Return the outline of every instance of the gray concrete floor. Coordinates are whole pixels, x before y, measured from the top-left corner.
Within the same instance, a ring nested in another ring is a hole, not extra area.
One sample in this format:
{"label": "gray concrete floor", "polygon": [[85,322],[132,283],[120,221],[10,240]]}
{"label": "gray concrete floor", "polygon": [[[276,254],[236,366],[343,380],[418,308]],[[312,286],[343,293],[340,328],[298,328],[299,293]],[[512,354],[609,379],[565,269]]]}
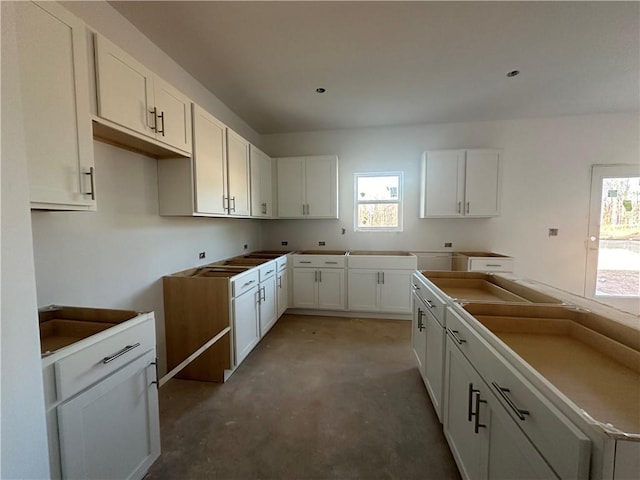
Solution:
{"label": "gray concrete floor", "polygon": [[437,479],[460,478],[438,421],[419,374],[410,344],[410,322],[401,321],[284,315],[225,385],[173,379],[160,389],[162,455],[149,471],[148,479]]}

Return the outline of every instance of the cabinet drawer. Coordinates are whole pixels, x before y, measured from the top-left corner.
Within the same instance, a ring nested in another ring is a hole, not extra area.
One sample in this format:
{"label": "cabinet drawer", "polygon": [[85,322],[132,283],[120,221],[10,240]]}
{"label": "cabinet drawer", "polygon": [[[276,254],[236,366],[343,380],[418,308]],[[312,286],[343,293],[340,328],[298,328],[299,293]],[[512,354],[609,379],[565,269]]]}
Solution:
{"label": "cabinet drawer", "polygon": [[447,333],[475,368],[501,404],[549,463],[560,478],[587,478],[589,469],[590,440],[553,405],[497,351],[466,323],[458,313],[450,307],[447,312]]}
{"label": "cabinet drawer", "polygon": [[287,268],[288,262],[288,256],[283,256],[276,259],[277,267],[277,271],[279,272]]}
{"label": "cabinet drawer", "polygon": [[260,277],[259,273],[259,269],[252,269],[246,273],[239,276],[233,278],[231,282],[232,286],[232,296],[237,297],[241,295],[245,292],[256,286],[259,282]]}
{"label": "cabinet drawer", "polygon": [[513,258],[469,258],[468,271],[495,272],[513,272]]}
{"label": "cabinet drawer", "polygon": [[344,255],[337,255],[333,256],[329,255],[293,255],[293,263],[294,267],[307,267],[330,268],[344,268],[346,263]]}
{"label": "cabinet drawer", "polygon": [[259,271],[259,278],[260,282],[261,282],[275,275],[277,269],[277,265],[275,261],[272,261],[267,263],[260,266]]}
{"label": "cabinet drawer", "polygon": [[55,363],[56,383],[56,390],[58,399],[63,400],[71,396],[116,371],[121,367],[150,350],[155,348],[155,325],[152,317],[142,322],[120,331],[109,337],[95,344],[71,354]]}

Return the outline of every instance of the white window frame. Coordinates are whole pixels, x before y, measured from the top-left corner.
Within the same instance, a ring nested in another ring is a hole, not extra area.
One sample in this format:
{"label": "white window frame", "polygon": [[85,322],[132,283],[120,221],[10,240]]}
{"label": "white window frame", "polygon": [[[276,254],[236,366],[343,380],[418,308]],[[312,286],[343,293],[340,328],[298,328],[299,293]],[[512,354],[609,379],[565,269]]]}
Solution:
{"label": "white window frame", "polygon": [[[403,195],[404,179],[403,172],[399,171],[391,172],[376,172],[354,173],[354,192],[353,196],[354,200],[354,219],[353,217],[354,232],[403,232]],[[365,177],[384,177],[386,176],[394,176],[398,177],[398,198],[393,200],[358,200],[358,179]],[[358,206],[362,204],[398,204],[398,226],[394,227],[358,227]]]}

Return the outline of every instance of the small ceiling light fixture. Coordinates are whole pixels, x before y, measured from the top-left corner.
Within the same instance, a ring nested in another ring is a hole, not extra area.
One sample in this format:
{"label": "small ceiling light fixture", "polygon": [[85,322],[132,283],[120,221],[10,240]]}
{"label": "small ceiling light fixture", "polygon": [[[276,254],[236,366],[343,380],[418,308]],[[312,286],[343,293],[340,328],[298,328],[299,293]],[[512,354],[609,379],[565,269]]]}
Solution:
{"label": "small ceiling light fixture", "polygon": [[316,92],[319,93],[325,93],[326,91],[326,89],[322,87],[318,87],[317,89],[316,87]]}
{"label": "small ceiling light fixture", "polygon": [[509,71],[506,75],[508,77],[514,77],[520,74],[520,71],[518,70],[511,70],[513,71]]}

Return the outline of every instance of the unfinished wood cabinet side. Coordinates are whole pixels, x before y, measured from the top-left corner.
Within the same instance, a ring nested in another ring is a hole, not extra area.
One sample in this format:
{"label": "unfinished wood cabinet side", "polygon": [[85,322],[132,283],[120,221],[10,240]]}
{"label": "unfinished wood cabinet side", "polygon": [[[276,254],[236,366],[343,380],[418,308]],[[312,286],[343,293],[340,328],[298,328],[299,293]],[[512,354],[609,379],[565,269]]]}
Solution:
{"label": "unfinished wood cabinet side", "polygon": [[[229,318],[229,290],[227,278],[203,278],[163,277],[166,347],[167,353],[167,369],[172,369],[205,343],[230,325]],[[214,374],[212,368],[226,363],[220,357],[224,355],[224,350],[229,351],[228,344],[225,348],[218,344],[228,342],[230,336],[226,335],[206,351],[196,360],[182,371],[194,377],[201,373],[198,379],[204,380]],[[227,355],[227,365],[223,368],[228,368],[229,355]]]}

